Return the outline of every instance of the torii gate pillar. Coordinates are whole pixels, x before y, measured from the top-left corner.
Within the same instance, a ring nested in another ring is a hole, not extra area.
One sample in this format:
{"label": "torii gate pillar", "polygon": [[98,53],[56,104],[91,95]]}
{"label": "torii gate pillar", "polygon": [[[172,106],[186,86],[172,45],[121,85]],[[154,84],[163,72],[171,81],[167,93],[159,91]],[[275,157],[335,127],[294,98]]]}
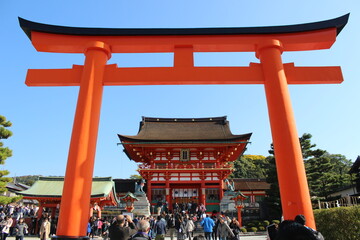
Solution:
{"label": "torii gate pillar", "polygon": [[282,49],[282,44],[278,41],[275,40],[266,42],[257,48],[257,55],[260,59],[264,74],[264,83],[268,108],[274,148],[275,152],[277,172],[280,189],[282,207],[285,219],[293,219],[297,214],[302,213],[307,217],[307,222],[311,223],[312,227],[315,227],[312,208],[301,148],[297,131],[289,93],[284,67],[281,59]]}
{"label": "torii gate pillar", "polygon": [[[60,223],[57,228],[57,236],[84,236],[82,231],[83,223],[89,221],[89,213],[88,206],[90,202],[94,164],[101,106],[103,89],[103,76],[105,67],[107,60],[111,57],[110,48],[102,42],[91,42],[86,48],[85,54],[86,58],[81,78],[80,87],[73,128],[69,151],[64,183],[63,193],[59,215]],[[68,222],[72,224],[63,224]],[[87,211],[84,211],[86,207]]]}
{"label": "torii gate pillar", "polygon": [[[126,29],[78,28],[48,25],[28,21],[20,18],[20,24],[38,51],[66,53],[85,53],[86,58],[84,66],[75,66],[71,69],[29,70],[26,81],[27,86],[80,86],[79,95],[68,158],[56,238],[73,240],[86,238],[86,228],[88,219],[92,179],[103,86],[125,85],[236,84],[264,84],[276,157],[283,213],[285,219],[293,219],[298,214],[306,215],[308,227],[315,228],[315,224],[300,146],[289,94],[287,84],[341,83],[343,79],[340,67],[295,67],[293,63],[283,64],[281,58],[282,51],[299,51],[325,49],[330,48],[335,41],[337,35],[347,23],[349,14],[335,19],[313,23],[274,27],[235,28],[181,29]],[[174,52],[174,67],[119,68],[115,65],[105,65],[112,53],[148,53],[150,52]],[[255,52],[260,61],[260,65],[251,63],[249,67],[193,67],[193,52]]]}

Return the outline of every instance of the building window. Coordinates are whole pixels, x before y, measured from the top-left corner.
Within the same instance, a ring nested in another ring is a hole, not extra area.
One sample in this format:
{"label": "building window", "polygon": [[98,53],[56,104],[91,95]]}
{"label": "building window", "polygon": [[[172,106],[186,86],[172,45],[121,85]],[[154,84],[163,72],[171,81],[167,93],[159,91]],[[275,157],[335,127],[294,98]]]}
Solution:
{"label": "building window", "polygon": [[160,188],[158,189],[152,189],[151,198],[152,196],[152,202],[155,203],[161,202],[165,202],[166,190],[164,189],[160,189]]}
{"label": "building window", "polygon": [[180,161],[189,161],[190,159],[190,150],[188,149],[181,149],[180,154]]}
{"label": "building window", "polygon": [[206,192],[205,191],[206,198],[206,202],[210,202],[215,201],[215,202],[220,200],[219,191],[219,189],[215,188],[209,188],[205,190]]}

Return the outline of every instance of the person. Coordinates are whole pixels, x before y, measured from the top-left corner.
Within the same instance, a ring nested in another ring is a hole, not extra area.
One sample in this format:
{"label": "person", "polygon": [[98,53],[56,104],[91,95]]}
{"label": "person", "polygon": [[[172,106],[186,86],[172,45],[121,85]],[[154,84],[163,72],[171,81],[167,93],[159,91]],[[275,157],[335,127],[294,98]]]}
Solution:
{"label": "person", "polygon": [[173,240],[175,231],[176,230],[175,227],[175,218],[173,214],[171,212],[168,216],[167,222],[167,226],[169,231],[170,240]]}
{"label": "person", "polygon": [[232,231],[235,236],[235,238],[239,239],[240,237],[240,225],[236,218],[235,217],[233,218],[232,219],[229,225],[229,227],[230,227]]}
{"label": "person", "polygon": [[136,232],[135,227],[135,225],[132,220],[131,216],[127,215],[118,215],[115,222],[109,227],[109,236],[110,240],[128,240],[130,236],[134,234]]}
{"label": "person", "polygon": [[268,225],[266,229],[267,231],[267,240],[275,240],[277,235],[278,229],[278,225],[277,223],[274,223],[270,224],[269,227]]}
{"label": "person", "polygon": [[103,240],[107,240],[109,235],[109,230],[110,224],[108,220],[106,219],[105,218],[104,223],[102,227],[102,232]]}
{"label": "person", "polygon": [[23,240],[24,236],[24,235],[28,233],[28,225],[24,222],[24,218],[20,218],[14,229],[15,229],[15,239],[18,240]]}
{"label": "person", "polygon": [[138,231],[136,234],[132,235],[130,239],[133,240],[151,240],[150,235],[149,237],[148,233],[150,229],[150,223],[146,220],[140,220],[137,225]]}
{"label": "person", "polygon": [[228,225],[224,218],[220,217],[219,216],[218,223],[219,221],[217,228],[217,235],[219,238],[219,240],[227,240],[230,235],[233,239],[235,236],[231,229]]}
{"label": "person", "polygon": [[87,225],[87,236],[90,237],[91,233],[91,219],[93,218],[90,218]]}
{"label": "person", "polygon": [[13,222],[12,217],[11,219],[10,215],[7,215],[0,223],[0,224],[2,228],[1,234],[1,238],[2,240],[6,240],[7,236],[8,236],[10,231],[10,227],[12,226]]}
{"label": "person", "polygon": [[293,220],[285,220],[279,224],[278,232],[277,235],[276,240],[318,240],[318,239],[313,233],[310,229],[299,223]]}
{"label": "person", "polygon": [[156,222],[154,227],[154,231],[156,235],[155,236],[155,240],[163,240],[165,239],[166,229],[166,222],[162,220],[162,216],[160,215],[158,216],[157,217],[157,222]]}
{"label": "person", "polygon": [[101,236],[102,235],[102,231],[103,221],[99,218],[98,217],[97,223],[96,236]]}
{"label": "person", "polygon": [[89,236],[90,238],[94,238],[96,236],[97,230],[97,219],[94,215],[92,218],[91,216],[90,223],[90,232]]}
{"label": "person", "polygon": [[41,224],[40,229],[40,238],[41,240],[45,240],[49,237],[50,233],[51,224],[48,217],[45,217]]}
{"label": "person", "polygon": [[296,216],[295,217],[294,221],[304,226],[310,230],[311,230],[313,234],[318,238],[316,239],[323,240],[324,240],[324,238],[321,233],[307,226],[306,225],[306,219],[304,215],[300,214]]}
{"label": "person", "polygon": [[213,228],[215,224],[213,220],[211,219],[209,215],[205,215],[207,216],[201,221],[201,226],[203,227],[206,240],[212,240],[212,234]]}
{"label": "person", "polygon": [[219,224],[219,219],[220,215],[218,215],[216,210],[215,209],[212,213],[211,217],[214,221],[215,224],[213,228],[212,237],[213,240],[217,240],[218,239],[217,232],[217,228]]}
{"label": "person", "polygon": [[195,229],[195,225],[191,216],[188,216],[188,219],[185,226],[185,230],[188,238],[190,239],[188,240],[191,240],[192,235],[193,237],[193,232]]}
{"label": "person", "polygon": [[178,214],[177,214],[175,218],[175,228],[177,231],[177,240],[182,240],[186,239],[186,233],[185,226],[186,226],[182,215]]}

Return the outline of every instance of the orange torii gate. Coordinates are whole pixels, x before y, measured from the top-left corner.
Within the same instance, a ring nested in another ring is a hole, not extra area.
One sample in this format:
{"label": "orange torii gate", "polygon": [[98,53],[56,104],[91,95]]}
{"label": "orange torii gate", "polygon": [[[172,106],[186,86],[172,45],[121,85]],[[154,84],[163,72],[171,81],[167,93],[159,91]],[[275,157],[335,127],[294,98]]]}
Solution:
{"label": "orange torii gate", "polygon": [[[85,53],[85,66],[75,66],[71,69],[29,69],[25,83],[29,86],[80,86],[79,94],[70,146],[60,213],[56,238],[86,238],[86,225],[89,217],[88,206],[90,195],[103,86],[120,85],[158,85],[199,84],[264,84],[274,146],[276,153],[277,169],[280,187],[282,207],[285,219],[293,219],[296,214],[304,214],[310,227],[315,228],[315,224],[300,146],[287,84],[304,84],[341,83],[343,79],[340,67],[295,67],[293,63],[283,64],[281,56],[283,51],[299,51],[325,49],[330,48],[335,41],[337,36],[348,21],[349,14],[335,19],[319,22],[286,26],[235,28],[155,29],[130,29],[84,28],[57,26],[38,23],[19,18],[21,27],[29,37],[37,51],[65,53]],[[174,67],[119,68],[115,65],[106,64],[112,53],[149,53],[151,52],[174,52]],[[255,52],[261,64],[251,63],[249,67],[194,67],[193,52]]]}

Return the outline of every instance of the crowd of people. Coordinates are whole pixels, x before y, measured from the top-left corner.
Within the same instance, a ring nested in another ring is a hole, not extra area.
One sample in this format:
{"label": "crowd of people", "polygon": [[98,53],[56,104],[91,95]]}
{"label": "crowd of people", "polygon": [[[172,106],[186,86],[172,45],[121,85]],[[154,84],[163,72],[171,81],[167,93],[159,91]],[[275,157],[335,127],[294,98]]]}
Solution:
{"label": "crowd of people", "polygon": [[[99,218],[93,215],[89,220],[87,230],[87,235],[92,239],[96,237],[106,240],[164,240],[167,234],[171,240],[204,240],[239,240],[241,231],[239,223],[235,217],[231,219],[222,212],[214,212],[210,215],[205,213],[205,209],[202,206],[180,204],[173,207],[175,212],[169,211],[161,211],[159,215],[155,215],[147,217],[137,217],[133,219],[130,215],[119,215],[113,218]],[[23,240],[27,234],[36,235],[40,236],[40,240],[47,240],[52,235],[56,233],[56,219],[52,219],[46,211],[39,220],[35,216],[39,208],[34,205],[23,206],[11,205],[0,205],[0,240],[5,240],[9,236],[15,236],[16,240]],[[323,236],[318,232],[306,225],[306,218],[302,215],[297,215],[294,220],[285,220],[278,224],[272,224],[267,227],[267,240],[308,240],[324,240]],[[24,216],[33,221],[26,223],[24,220]]]}
{"label": "crowd of people", "polygon": [[[240,226],[238,222],[235,218],[231,219],[222,213],[214,213],[208,216],[203,210],[202,214],[192,214],[185,211],[175,211],[173,214],[170,210],[169,212],[163,212],[159,215],[132,219],[130,215],[119,215],[111,220],[107,219],[99,219],[95,217],[91,217],[88,224],[88,235],[90,238],[101,237],[105,240],[130,240],[128,239],[137,240],[164,240],[167,234],[171,240],[175,238],[178,240],[197,240],[198,236],[203,237],[204,240],[235,240],[239,239],[240,231]],[[195,231],[197,232],[197,236],[193,236]]]}
{"label": "crowd of people", "polygon": [[37,213],[39,208],[37,205],[33,204],[22,205],[22,204],[11,203],[11,204],[4,205],[0,205],[0,218],[4,220],[5,216],[10,216],[15,217],[17,221],[21,218],[36,216]]}
{"label": "crowd of people", "polygon": [[40,219],[37,218],[37,214],[39,207],[35,205],[27,205],[10,204],[6,205],[0,205],[0,240],[5,240],[9,236],[14,236],[16,240],[23,240],[26,235],[39,235],[41,240],[45,240],[49,239],[52,234],[55,234],[56,230],[56,219],[51,219],[50,214],[45,211]]}
{"label": "crowd of people", "polygon": [[[110,221],[106,220],[101,224],[97,223],[102,220],[93,218],[89,221],[88,236],[91,238],[95,236],[101,237],[105,240],[164,240],[165,236],[169,236],[171,240],[188,240],[239,240],[241,229],[239,223],[235,217],[231,219],[222,212],[209,215],[202,213],[200,216],[196,214],[192,214],[182,211],[173,213],[171,212],[164,212],[157,216],[143,217],[141,218],[137,217],[133,219],[128,215],[119,215]],[[268,234],[267,239],[270,240],[325,240],[321,233],[307,226],[304,215],[299,215],[293,220],[287,220],[283,221],[279,224],[272,224],[267,229]]]}

